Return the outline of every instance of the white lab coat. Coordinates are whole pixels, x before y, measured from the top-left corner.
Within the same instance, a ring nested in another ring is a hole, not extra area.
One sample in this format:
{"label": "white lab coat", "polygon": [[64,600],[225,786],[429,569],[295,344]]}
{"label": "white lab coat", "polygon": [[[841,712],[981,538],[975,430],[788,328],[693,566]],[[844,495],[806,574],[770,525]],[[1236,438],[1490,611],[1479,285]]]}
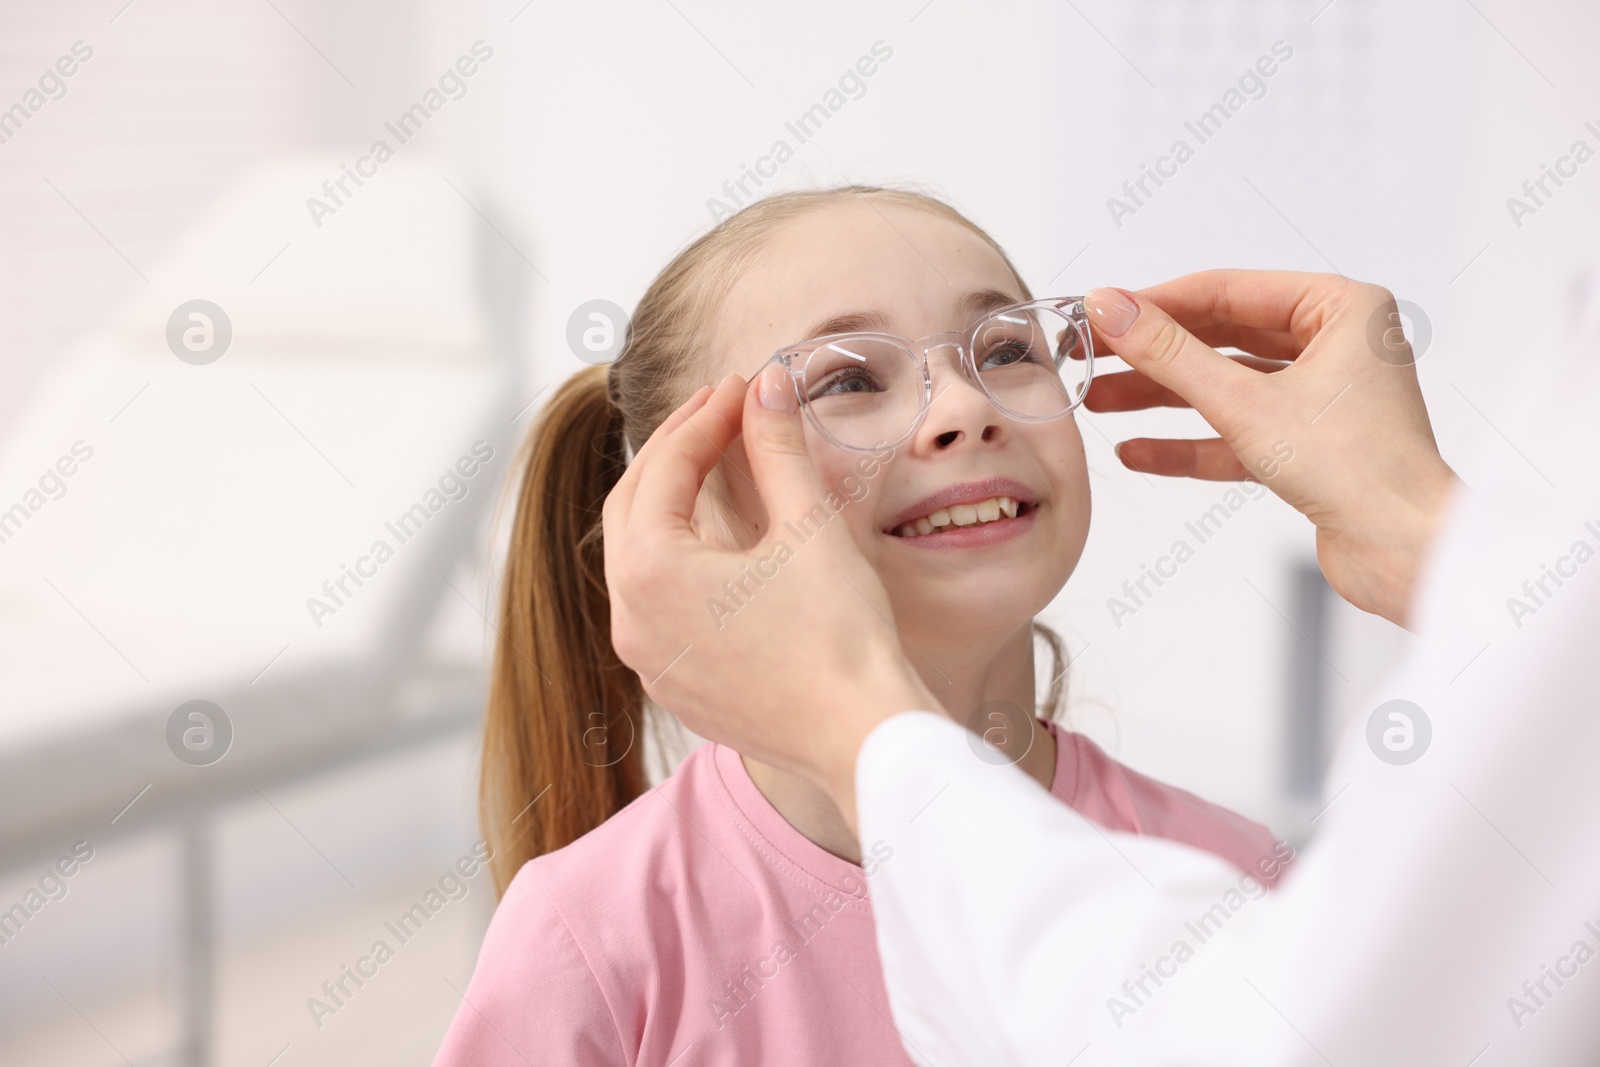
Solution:
{"label": "white lab coat", "polygon": [[[1420,651],[1391,676],[1370,704],[1402,697],[1422,707],[1432,723],[1432,744],[1417,762],[1395,767],[1372,754],[1363,720],[1346,729],[1327,778],[1333,801],[1276,892],[1259,897],[1220,859],[1173,842],[1103,831],[1054,800],[1021,772],[975,759],[961,726],[922,711],[891,717],[866,740],[856,769],[860,834],[895,848],[872,881],[877,937],[895,1021],[910,1056],[927,1065],[1185,1065],[1189,1067],[1600,1064],[1600,564],[1577,547],[1600,549],[1600,296],[1591,295],[1570,318],[1558,351],[1507,353],[1507,377],[1532,383],[1516,408],[1496,416],[1486,475],[1456,500],[1418,588]],[[1543,578],[1546,595],[1529,597],[1523,583]]]}

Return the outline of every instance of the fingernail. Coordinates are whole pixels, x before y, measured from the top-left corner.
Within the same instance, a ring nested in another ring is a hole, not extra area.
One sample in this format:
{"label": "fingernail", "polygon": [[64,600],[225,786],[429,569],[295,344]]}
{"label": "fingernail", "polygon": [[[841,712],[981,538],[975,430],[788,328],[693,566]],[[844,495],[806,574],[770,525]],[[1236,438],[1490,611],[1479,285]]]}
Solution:
{"label": "fingernail", "polygon": [[1134,323],[1139,313],[1138,303],[1130,293],[1114,288],[1102,287],[1089,290],[1084,296],[1083,301],[1093,323],[1107,337],[1119,337]]}
{"label": "fingernail", "polygon": [[797,399],[788,374],[784,367],[776,363],[770,363],[762,372],[758,386],[758,399],[762,407],[776,412],[791,413],[797,411]]}

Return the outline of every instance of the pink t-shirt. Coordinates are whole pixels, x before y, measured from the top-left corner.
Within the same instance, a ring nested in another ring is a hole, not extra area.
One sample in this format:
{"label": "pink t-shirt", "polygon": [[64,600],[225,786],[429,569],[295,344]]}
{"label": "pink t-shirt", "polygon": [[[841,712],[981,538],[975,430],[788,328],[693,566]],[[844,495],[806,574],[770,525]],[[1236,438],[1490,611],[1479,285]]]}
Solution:
{"label": "pink t-shirt", "polygon": [[[436,1067],[521,1067],[545,1063],[679,1067],[765,1063],[909,1065],[891,1018],[881,971],[867,886],[877,864],[893,862],[891,842],[863,843],[862,867],[827,852],[791,827],[756,788],[736,751],[710,742],[690,754],[670,777],[577,842],[527,863],[512,881],[488,928],[473,977],[435,1062]],[[1051,793],[1104,828],[1174,839],[1209,851],[1271,885],[1280,869],[1275,839],[1264,826],[1121,766],[1090,740],[1050,724],[1058,749]]]}

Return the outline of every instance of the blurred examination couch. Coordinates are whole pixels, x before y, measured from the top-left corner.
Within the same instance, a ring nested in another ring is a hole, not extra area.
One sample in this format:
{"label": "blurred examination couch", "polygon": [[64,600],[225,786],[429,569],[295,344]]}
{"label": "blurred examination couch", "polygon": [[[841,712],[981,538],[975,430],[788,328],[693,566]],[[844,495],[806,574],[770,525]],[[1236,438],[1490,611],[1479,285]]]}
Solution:
{"label": "blurred examination couch", "polygon": [[[515,438],[536,392],[524,382],[520,339],[529,264],[487,199],[431,170],[390,163],[317,225],[305,206],[338,164],[306,159],[263,171],[215,205],[107,328],[73,349],[25,424],[9,431],[0,487],[0,623],[0,871],[48,864],[80,838],[97,844],[168,827],[181,838],[185,1060],[202,1061],[208,1039],[211,926],[207,814],[229,801],[477,725],[484,690],[487,521],[503,489]],[[214,701],[232,723],[232,745],[219,762],[193,766],[169,749],[168,720],[181,703]],[[232,343],[216,362],[195,366],[168,347],[168,319],[182,303],[212,300],[231,321]],[[379,540],[392,554],[371,558]],[[345,568],[367,573],[358,586]]]}

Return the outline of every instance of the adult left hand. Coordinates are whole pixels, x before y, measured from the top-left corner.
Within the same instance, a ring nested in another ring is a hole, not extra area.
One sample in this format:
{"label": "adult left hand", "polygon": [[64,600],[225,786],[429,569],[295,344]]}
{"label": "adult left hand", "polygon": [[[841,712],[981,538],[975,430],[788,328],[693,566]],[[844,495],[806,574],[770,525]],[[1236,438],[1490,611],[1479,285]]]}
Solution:
{"label": "adult left hand", "polygon": [[[1192,274],[1136,292],[1093,288],[1084,297],[1098,340],[1135,370],[1096,377],[1084,404],[1094,412],[1130,411],[1153,407],[1193,407],[1220,436],[1205,440],[1135,439],[1117,446],[1118,457],[1132,470],[1221,481],[1253,477],[1314,523],[1319,564],[1333,589],[1356,606],[1406,626],[1418,577],[1442,515],[1459,482],[1439,454],[1394,299],[1387,289],[1336,275],[1280,271],[1213,270]],[[1210,346],[1236,347],[1254,355],[1227,357]]]}

